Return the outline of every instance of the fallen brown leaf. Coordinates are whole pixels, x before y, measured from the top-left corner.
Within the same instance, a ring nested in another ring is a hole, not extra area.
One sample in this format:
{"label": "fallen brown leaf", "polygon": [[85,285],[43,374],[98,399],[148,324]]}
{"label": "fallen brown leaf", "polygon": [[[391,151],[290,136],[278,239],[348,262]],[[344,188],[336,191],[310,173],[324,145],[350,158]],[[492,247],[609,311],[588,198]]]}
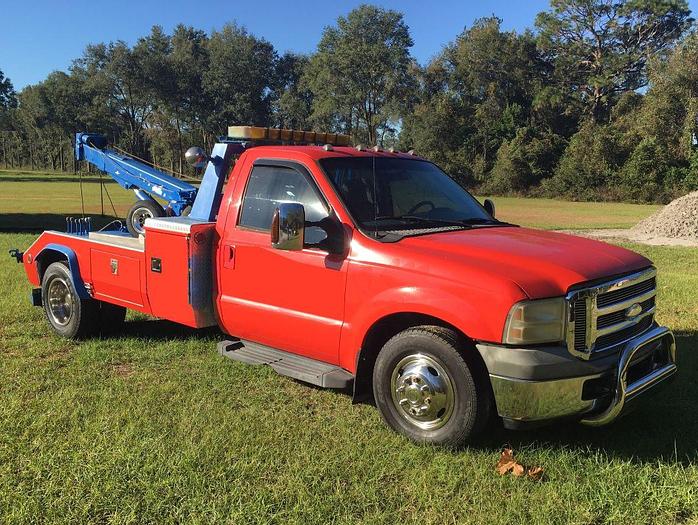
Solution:
{"label": "fallen brown leaf", "polygon": [[533,467],[528,470],[527,474],[530,479],[537,481],[542,479],[544,471],[542,467],[538,466],[537,467]]}
{"label": "fallen brown leaf", "polygon": [[513,450],[510,448],[504,448],[501,454],[500,459],[496,467],[497,472],[501,475],[503,475],[513,469],[516,462],[513,456]]}
{"label": "fallen brown leaf", "polygon": [[516,460],[514,456],[513,451],[510,447],[505,447],[502,452],[499,460],[496,466],[497,473],[501,475],[511,472],[514,477],[523,477],[525,476],[532,480],[538,481],[542,478],[544,470],[539,466],[527,468]]}

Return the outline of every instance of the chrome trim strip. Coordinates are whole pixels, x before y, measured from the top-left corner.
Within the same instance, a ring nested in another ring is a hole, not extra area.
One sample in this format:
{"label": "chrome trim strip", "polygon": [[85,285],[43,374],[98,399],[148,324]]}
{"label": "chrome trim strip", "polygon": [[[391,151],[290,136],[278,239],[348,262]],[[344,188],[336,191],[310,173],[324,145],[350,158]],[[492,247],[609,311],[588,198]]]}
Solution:
{"label": "chrome trim strip", "polygon": [[598,328],[594,329],[594,333],[596,334],[596,338],[628,328],[638,323],[643,319],[648,316],[652,315],[655,311],[655,307],[653,307],[634,318],[603,328]]}
{"label": "chrome trim strip", "polygon": [[[600,414],[583,419],[582,423],[589,426],[600,426],[608,424],[620,416],[626,403],[647,391],[676,373],[676,348],[675,339],[671,331],[665,327],[655,327],[655,328],[627,344],[619,361],[616,387],[613,400],[608,408]],[[630,362],[637,351],[646,345],[666,337],[671,337],[669,352],[669,361],[666,365],[629,385],[627,383],[627,373]]]}
{"label": "chrome trim strip", "polygon": [[167,217],[147,218],[145,222],[145,228],[150,229],[154,229],[162,231],[180,233],[190,234],[193,226],[204,225],[214,225],[215,222],[196,219],[188,217],[174,216],[176,217]]}
{"label": "chrome trim strip", "polygon": [[597,312],[598,316],[601,316],[621,310],[625,309],[631,306],[636,303],[640,303],[655,297],[657,292],[655,287],[654,289],[641,295],[635,296],[631,298],[618,303],[614,303],[608,306],[601,308],[597,307]]}
{"label": "chrome trim strip", "polygon": [[58,235],[56,236],[66,237],[77,241],[86,242],[127,250],[141,252],[143,252],[145,248],[143,246],[139,248],[119,244],[111,243],[93,239],[86,236],[80,236],[63,232],[51,230],[47,230],[43,233],[48,233],[52,235]]}
{"label": "chrome trim strip", "polygon": [[651,267],[647,269],[624,277],[618,278],[612,281],[588,288],[585,290],[598,290],[597,295],[628,287],[656,276],[657,272],[655,267]]}

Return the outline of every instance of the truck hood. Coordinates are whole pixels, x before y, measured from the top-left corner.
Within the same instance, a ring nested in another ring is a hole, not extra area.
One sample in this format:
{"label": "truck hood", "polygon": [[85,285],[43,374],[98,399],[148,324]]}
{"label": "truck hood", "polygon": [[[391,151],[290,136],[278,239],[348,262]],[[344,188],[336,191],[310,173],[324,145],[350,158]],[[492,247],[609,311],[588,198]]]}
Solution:
{"label": "truck hood", "polygon": [[[572,285],[588,281],[610,277],[648,267],[652,264],[650,260],[629,250],[591,239],[553,232],[519,227],[478,227],[468,230],[460,230],[406,238],[401,241],[405,246],[428,254],[442,262],[446,260],[471,268],[476,267],[480,270],[514,282],[532,299],[564,295]],[[444,265],[434,261],[435,272]]]}

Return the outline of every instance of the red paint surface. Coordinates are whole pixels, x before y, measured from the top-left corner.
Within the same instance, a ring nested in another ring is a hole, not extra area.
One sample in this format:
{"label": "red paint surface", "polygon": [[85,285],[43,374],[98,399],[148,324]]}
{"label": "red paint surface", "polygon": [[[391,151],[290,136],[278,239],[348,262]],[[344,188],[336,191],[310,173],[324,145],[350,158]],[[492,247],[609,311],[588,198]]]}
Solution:
{"label": "red paint surface", "polygon": [[90,249],[91,282],[95,298],[109,302],[119,300],[136,308],[142,308],[144,304],[144,291],[141,277],[143,261],[142,253],[138,252],[131,254],[116,253],[108,247],[105,250],[102,246],[98,248],[94,247]]}
{"label": "red paint surface", "polygon": [[[41,285],[36,257],[49,244],[56,244],[66,246],[75,252],[78,264],[78,271],[84,283],[92,286],[95,298],[137,310],[146,313],[151,313],[145,288],[146,277],[142,251],[96,242],[83,237],[52,231],[46,231],[38,238],[25,253],[32,256],[24,258],[25,271],[31,283],[36,286]],[[119,260],[120,275],[111,275],[111,258]]]}
{"label": "red paint surface", "polygon": [[[209,325],[190,303],[190,255],[201,242],[211,243],[212,223],[193,226],[190,233],[182,233],[146,228],[145,257],[147,279],[146,290],[152,311],[152,315],[193,327],[200,327]],[[160,259],[160,271],[153,271],[153,259]]]}

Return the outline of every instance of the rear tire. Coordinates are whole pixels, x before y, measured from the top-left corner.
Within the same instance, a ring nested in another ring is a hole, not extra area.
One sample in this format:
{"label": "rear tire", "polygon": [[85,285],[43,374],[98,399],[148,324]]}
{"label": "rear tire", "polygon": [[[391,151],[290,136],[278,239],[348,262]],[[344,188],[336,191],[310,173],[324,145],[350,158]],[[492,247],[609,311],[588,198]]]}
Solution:
{"label": "rear tire", "polygon": [[373,375],[373,390],[376,404],[385,423],[394,430],[416,442],[433,444],[453,448],[458,447],[484,429],[490,417],[491,403],[490,389],[475,356],[462,351],[467,343],[452,330],[436,326],[421,326],[403,331],[391,338],[380,351],[375,364]]}
{"label": "rear tire", "polygon": [[161,217],[165,215],[165,212],[161,206],[156,202],[152,200],[139,200],[131,207],[127,215],[126,225],[129,232],[134,238],[144,234],[144,225],[147,218]]}
{"label": "rear tire", "polygon": [[99,304],[93,299],[84,299],[78,296],[69,268],[65,262],[56,262],[49,265],[42,279],[42,302],[47,319],[50,325],[57,334],[68,339],[84,338],[95,333],[99,330]]}

